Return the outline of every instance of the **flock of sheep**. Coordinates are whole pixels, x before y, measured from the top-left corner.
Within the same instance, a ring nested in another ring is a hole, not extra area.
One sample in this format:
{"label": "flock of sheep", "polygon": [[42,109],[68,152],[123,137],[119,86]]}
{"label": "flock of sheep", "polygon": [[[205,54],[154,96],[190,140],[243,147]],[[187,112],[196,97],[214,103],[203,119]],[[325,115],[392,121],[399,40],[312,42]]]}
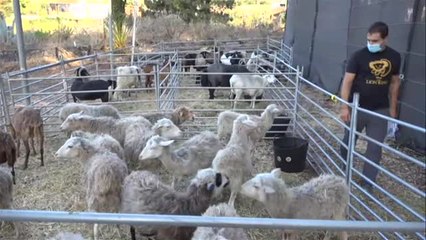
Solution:
{"label": "flock of sheep", "polygon": [[[81,103],[67,103],[60,110],[59,117],[62,122],[60,129],[69,137],[55,153],[55,158],[81,162],[82,182],[88,211],[157,214],[219,216],[239,216],[235,208],[235,201],[238,194],[261,202],[271,217],[303,219],[345,219],[349,200],[349,190],[344,179],[333,175],[322,175],[296,187],[287,187],[281,176],[280,168],[263,173],[255,173],[253,157],[256,146],[271,128],[275,118],[283,113],[284,109],[275,104],[268,105],[260,115],[247,115],[228,110],[220,113],[217,118],[217,132],[203,131],[187,140],[179,140],[183,133],[179,126],[186,121],[193,121],[196,117],[190,108],[183,106],[177,108],[171,113],[136,114],[125,116],[112,106],[104,104],[93,106]],[[43,122],[39,110],[28,106],[17,108],[13,116],[10,134],[0,131],[0,163],[6,163],[11,169],[0,168],[0,208],[11,208],[15,175],[14,166],[19,153],[19,142],[23,141],[26,151],[24,168],[27,167],[31,144],[35,154],[34,139],[39,140],[41,161],[43,167]],[[159,239],[238,240],[250,239],[244,229],[234,228],[130,226],[131,239],[142,236]],[[201,75],[201,86],[225,86],[229,83],[237,101],[245,94],[252,98],[252,108],[256,98],[262,97],[264,86],[278,80],[273,76],[223,74],[223,75]],[[100,80],[84,81],[79,77],[73,82],[74,91],[107,89],[111,87],[118,89],[130,88],[118,77],[117,82]],[[213,63],[201,70],[205,72],[250,72],[250,63],[242,67],[240,59],[236,65]],[[92,100],[100,98],[104,103],[109,100],[108,92],[90,92],[86,93],[73,93],[74,100]],[[158,175],[159,168],[164,168],[174,176],[171,183],[164,183]],[[176,182],[181,182],[184,176],[192,178],[189,182],[185,182],[186,190],[181,191],[175,188]],[[281,231],[281,239],[296,239],[297,233],[293,231]],[[56,239],[84,239],[81,235],[62,233]],[[129,75],[128,69],[135,70],[127,84],[139,77],[138,67],[127,67],[124,75]],[[219,197],[227,194],[226,188],[230,190],[228,203],[218,202]],[[85,68],[79,68],[76,76],[90,76]],[[94,223],[93,232],[94,239],[98,239],[100,228]],[[347,239],[346,232],[339,232],[340,239]],[[116,98],[120,99],[124,96],[118,90]],[[235,55],[230,54],[229,63]],[[209,97],[215,97],[212,91]],[[15,224],[17,236],[19,231]],[[330,238],[327,233],[324,239]]]}

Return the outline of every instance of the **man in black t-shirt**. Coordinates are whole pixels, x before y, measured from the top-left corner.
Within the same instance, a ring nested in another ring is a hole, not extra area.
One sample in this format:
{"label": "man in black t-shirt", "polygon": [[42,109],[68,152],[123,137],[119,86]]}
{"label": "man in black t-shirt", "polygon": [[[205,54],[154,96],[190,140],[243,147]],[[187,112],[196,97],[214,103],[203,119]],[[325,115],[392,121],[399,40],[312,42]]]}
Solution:
{"label": "man in black t-shirt", "polygon": [[[352,102],[353,95],[356,91],[360,95],[359,104],[360,107],[384,115],[389,115],[395,119],[397,116],[397,101],[400,83],[399,72],[401,60],[400,54],[390,47],[386,46],[388,33],[388,26],[382,22],[376,22],[370,26],[367,35],[367,46],[355,52],[349,59],[346,70],[341,91],[341,97],[347,101]],[[384,141],[387,131],[387,121],[363,112],[358,112],[356,129],[360,133],[365,127],[367,136],[380,142]],[[378,144],[368,141],[367,149],[365,153],[366,158],[379,165],[382,153],[382,149]],[[378,173],[378,169],[374,166],[365,162],[362,174],[374,182]],[[349,124],[350,118],[350,110],[347,105],[343,105],[341,109],[341,119],[345,122]],[[345,160],[347,156],[347,147],[341,146],[341,155]],[[367,190],[371,190],[371,183],[364,180],[362,184]],[[347,144],[350,135],[346,129],[343,141]]]}

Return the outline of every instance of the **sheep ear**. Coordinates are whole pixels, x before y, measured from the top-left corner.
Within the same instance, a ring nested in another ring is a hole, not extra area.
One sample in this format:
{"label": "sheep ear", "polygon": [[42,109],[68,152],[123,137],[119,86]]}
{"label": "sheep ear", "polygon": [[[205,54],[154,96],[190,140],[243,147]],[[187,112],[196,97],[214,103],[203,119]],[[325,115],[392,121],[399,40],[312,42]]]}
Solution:
{"label": "sheep ear", "polygon": [[162,146],[167,146],[171,145],[174,141],[175,140],[171,140],[167,141],[161,141],[160,144]]}
{"label": "sheep ear", "polygon": [[276,193],[274,192],[276,191],[272,188],[268,186],[263,186],[264,192],[268,194]]}
{"label": "sheep ear", "polygon": [[209,191],[213,191],[215,187],[215,184],[213,183],[208,183],[207,186],[207,190]]}
{"label": "sheep ear", "polygon": [[281,178],[281,169],[280,168],[276,168],[272,170],[271,173],[275,178]]}

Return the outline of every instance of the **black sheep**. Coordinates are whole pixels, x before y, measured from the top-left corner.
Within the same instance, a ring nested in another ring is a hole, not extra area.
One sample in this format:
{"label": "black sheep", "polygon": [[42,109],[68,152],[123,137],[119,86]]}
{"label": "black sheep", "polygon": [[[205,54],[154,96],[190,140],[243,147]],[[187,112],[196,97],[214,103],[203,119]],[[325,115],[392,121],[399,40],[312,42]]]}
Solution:
{"label": "black sheep", "polygon": [[[233,73],[231,74],[213,75],[209,75],[203,74],[201,77],[201,86],[206,87],[230,87],[229,81],[233,74],[234,73],[250,73],[246,66],[236,65],[227,65],[219,63],[220,64],[212,64],[207,67],[208,68],[202,72],[209,73]],[[214,99],[214,93],[215,89],[209,89],[209,99]],[[245,99],[251,99],[251,96],[244,96]],[[262,94],[256,98],[258,99],[262,99]],[[235,99],[235,96],[231,97]]]}
{"label": "black sheep", "polygon": [[71,92],[78,91],[103,90],[106,92],[92,92],[76,93],[72,93],[73,98],[74,102],[77,102],[77,99],[81,101],[82,100],[92,100],[101,99],[102,102],[108,102],[109,98],[108,87],[112,86],[114,90],[116,85],[115,81],[109,80],[108,81],[102,80],[83,81],[81,76],[90,76],[86,68],[80,66],[76,71],[77,78],[74,81],[71,86]]}

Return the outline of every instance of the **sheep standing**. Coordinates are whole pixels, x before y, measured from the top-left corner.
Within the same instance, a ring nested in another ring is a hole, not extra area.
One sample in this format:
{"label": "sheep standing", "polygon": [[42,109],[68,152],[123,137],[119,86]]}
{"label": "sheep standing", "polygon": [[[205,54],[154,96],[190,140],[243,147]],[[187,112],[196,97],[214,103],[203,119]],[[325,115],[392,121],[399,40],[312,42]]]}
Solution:
{"label": "sheep standing", "polygon": [[[275,118],[280,114],[283,113],[283,109],[275,104],[269,104],[265,109],[260,116],[253,115],[249,115],[250,120],[254,121],[260,127],[260,131],[253,132],[250,134],[251,148],[253,148],[255,143],[260,140],[264,137],[266,133],[271,127]],[[243,114],[238,113],[231,111],[224,111],[219,114],[218,119],[217,125],[218,137],[226,142],[230,138],[232,131],[233,126],[233,122],[235,119]]]}
{"label": "sheep standing", "polygon": [[72,132],[71,137],[80,137],[88,140],[93,144],[97,145],[106,149],[113,153],[117,154],[121,159],[125,160],[124,150],[118,141],[109,135],[107,134],[102,134],[104,133],[99,134],[82,131],[79,130]]}
{"label": "sheep standing", "polygon": [[82,111],[87,115],[94,116],[92,117],[108,116],[113,118],[118,119],[120,118],[120,114],[116,108],[110,105],[95,105],[93,106],[85,104],[79,103],[66,103],[61,109],[59,113],[59,117],[63,122],[70,114],[75,113],[77,113]]}
{"label": "sheep standing", "polygon": [[233,50],[231,51],[230,51],[223,53],[220,59],[220,61],[222,64],[229,65],[245,65],[245,63],[246,51],[243,51]]}
{"label": "sheep standing", "polygon": [[[281,178],[281,170],[277,168],[268,173],[261,173],[244,183],[240,193],[263,203],[269,214],[275,218],[314,219],[344,220],[346,215],[346,211],[349,201],[349,189],[343,177],[327,174],[322,175],[307,182],[300,186],[288,188],[285,183]],[[338,237],[342,240],[346,240],[347,236],[346,232],[340,232]],[[288,232],[283,234],[287,235],[291,239],[297,236],[295,233]],[[328,233],[324,239],[328,239]]]}
{"label": "sheep standing", "polygon": [[[63,159],[79,159],[84,164],[85,172],[86,194],[86,202],[89,211],[104,212],[118,212],[121,205],[121,198],[122,184],[128,173],[127,167],[124,161],[118,157],[115,153],[110,152],[106,149],[94,144],[90,141],[86,139],[78,137],[70,137],[64,144],[55,154],[55,157]],[[98,224],[94,224],[94,239],[97,239],[98,233]]]}
{"label": "sheep standing", "polygon": [[174,150],[170,150],[174,141],[155,135],[149,139],[145,147],[139,156],[139,160],[154,159],[159,159],[168,171],[173,174],[173,179],[171,185],[173,189],[177,175],[178,177],[178,183],[182,176],[190,175],[195,173],[200,169],[209,167],[217,152],[223,147],[218,138],[213,132],[205,131],[194,136],[186,141],[178,148]]}
{"label": "sheep standing", "polygon": [[[209,227],[198,227],[194,233],[192,240],[217,240],[221,239],[226,240],[226,239],[233,240],[250,240],[243,228],[231,228]],[[216,205],[210,206],[202,216],[221,217],[240,217],[236,212],[235,208],[225,203],[221,203]]]}
{"label": "sheep standing", "polygon": [[259,128],[257,124],[249,119],[248,115],[243,115],[234,120],[232,134],[230,140],[224,149],[219,150],[212,162],[212,166],[214,170],[223,174],[230,179],[231,196],[228,203],[233,207],[237,195],[241,186],[247,177],[251,174],[252,170],[249,135],[254,131],[259,131]]}
{"label": "sheep standing", "polygon": [[[99,80],[83,81],[82,76],[90,76],[86,68],[80,66],[76,71],[77,78],[74,81],[71,86],[72,96],[75,103],[78,100],[92,100],[101,99],[102,102],[109,102],[109,88],[115,86],[115,82],[111,80]],[[88,92],[77,93],[73,93],[76,91],[86,91]],[[89,92],[91,91],[96,91],[98,92]],[[104,90],[101,92],[97,91]]]}
{"label": "sheep standing", "polygon": [[0,164],[7,163],[7,165],[11,168],[11,172],[13,179],[13,183],[16,184],[15,175],[15,166],[14,168],[17,158],[17,151],[15,143],[11,135],[7,133],[0,130]]}
{"label": "sheep standing", "polygon": [[155,113],[135,114],[135,115],[144,117],[150,121],[152,123],[158,121],[159,119],[166,118],[171,120],[174,124],[178,126],[184,122],[187,121],[194,121],[195,117],[195,115],[191,109],[185,106],[181,106],[176,108],[173,112],[169,113]]}
{"label": "sheep standing", "polygon": [[20,144],[20,140],[22,140],[24,144],[26,152],[25,160],[24,165],[24,169],[27,169],[30,151],[29,140],[30,142],[35,156],[36,152],[34,145],[34,137],[37,137],[39,142],[40,152],[41,166],[44,166],[44,142],[43,121],[41,115],[40,109],[35,109],[29,106],[20,106],[15,109],[15,112],[11,120],[11,128],[12,134],[17,144],[17,156],[19,157]]}
{"label": "sheep standing", "polygon": [[[148,171],[133,171],[124,181],[122,196],[122,206],[121,211],[125,213],[161,214],[184,215],[200,215],[208,208],[212,198],[221,193],[223,189],[229,182],[222,174],[217,172],[210,168],[199,170],[196,175],[191,181],[185,192],[178,192],[161,182],[158,176]],[[158,240],[186,240],[191,239],[196,227],[174,227],[162,228],[151,226],[136,227],[138,231],[145,235],[156,236]],[[136,239],[136,232],[134,227],[131,227],[131,231],[132,239]]]}
{"label": "sheep standing", "polygon": [[[8,170],[2,167],[0,167],[0,209],[12,209],[13,197],[13,179],[11,175]],[[19,230],[17,224],[13,222],[14,226],[16,239],[19,235]],[[3,226],[3,222],[0,226],[1,227]]]}
{"label": "sheep standing", "polygon": [[[118,100],[122,100],[123,98],[124,91],[121,90],[123,89],[136,88],[140,86],[141,80],[140,73],[140,69],[136,66],[120,66],[122,67],[117,67],[117,86],[115,89],[114,98]],[[130,91],[126,90],[128,96],[130,97]]]}
{"label": "sheep standing", "polygon": [[[258,75],[241,75],[235,74],[229,79],[231,90],[231,94],[235,94],[235,98],[233,103],[233,107],[235,110],[237,101],[245,95],[249,95],[251,98],[251,106],[254,110],[256,98],[263,95],[264,89],[267,85],[275,82],[276,78],[272,75],[266,75],[262,76]],[[232,99],[232,95],[230,98]],[[232,103],[231,106],[232,108]]]}

